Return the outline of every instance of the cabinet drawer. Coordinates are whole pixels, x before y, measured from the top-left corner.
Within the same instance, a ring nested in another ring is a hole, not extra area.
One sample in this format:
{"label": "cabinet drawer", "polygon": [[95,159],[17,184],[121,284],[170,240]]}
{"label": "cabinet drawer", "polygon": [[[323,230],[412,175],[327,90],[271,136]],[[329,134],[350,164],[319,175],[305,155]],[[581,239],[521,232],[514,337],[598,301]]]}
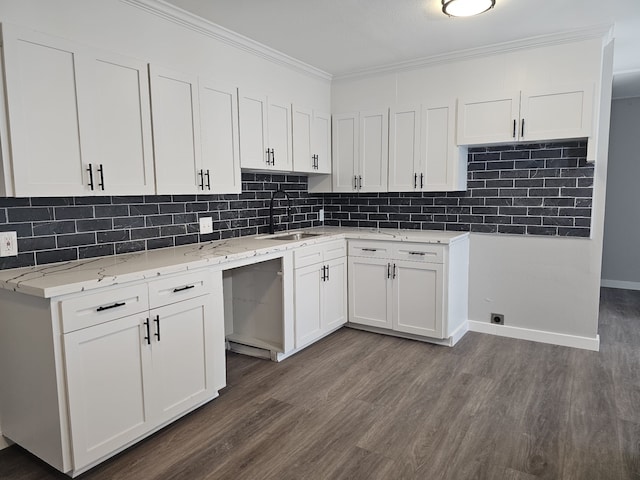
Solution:
{"label": "cabinet drawer", "polygon": [[92,294],[87,294],[64,300],[60,303],[62,322],[62,332],[66,333],[145,311],[149,309],[149,301],[147,287],[144,283],[116,288]]}
{"label": "cabinet drawer", "polygon": [[393,242],[367,241],[349,241],[348,248],[348,252],[349,256],[367,257],[376,258],[392,258],[393,250]]}
{"label": "cabinet drawer", "polygon": [[346,241],[342,240],[339,240],[307,247],[299,248],[294,251],[294,268],[300,268],[315,264],[324,262],[347,256],[347,250]]}
{"label": "cabinet drawer", "polygon": [[436,263],[440,264],[444,263],[444,245],[426,244],[421,244],[399,243],[394,246],[394,258],[398,260],[403,260],[427,263]]}
{"label": "cabinet drawer", "polygon": [[149,302],[150,308],[154,308],[210,293],[212,284],[211,279],[211,274],[206,271],[202,271],[194,273],[186,274],[161,279],[149,282]]}
{"label": "cabinet drawer", "polygon": [[325,246],[323,245],[315,245],[313,246],[303,247],[294,250],[294,268],[300,268],[322,262],[323,260],[323,253]]}
{"label": "cabinet drawer", "polygon": [[340,241],[331,242],[324,245],[324,261],[327,262],[339,258],[346,257],[347,253],[347,245],[345,240],[338,240]]}

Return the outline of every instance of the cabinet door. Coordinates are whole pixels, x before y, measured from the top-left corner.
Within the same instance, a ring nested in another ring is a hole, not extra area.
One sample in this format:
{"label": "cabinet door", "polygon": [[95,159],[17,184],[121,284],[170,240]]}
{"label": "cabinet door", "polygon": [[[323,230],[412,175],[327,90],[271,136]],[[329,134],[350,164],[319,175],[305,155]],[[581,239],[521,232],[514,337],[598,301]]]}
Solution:
{"label": "cabinet door", "polygon": [[198,174],[200,170],[200,135],[198,123],[197,79],[192,76],[159,68],[152,65],[150,71],[154,145],[157,189],[158,194],[198,193],[202,182]]}
{"label": "cabinet door", "polygon": [[127,195],[154,194],[155,190],[151,128],[151,115],[149,101],[149,83],[146,63],[117,55],[101,52],[91,56],[92,108],[92,124],[89,132],[91,148],[88,159],[93,166],[94,191],[99,194]]}
{"label": "cabinet door", "polygon": [[520,114],[522,118],[519,130],[520,139],[524,141],[532,141],[589,137],[591,133],[593,100],[593,88],[582,85],[575,88],[565,88],[540,92],[522,92]]}
{"label": "cabinet door", "polygon": [[293,170],[297,172],[307,172],[305,173],[315,172],[314,163],[312,157],[314,155],[312,146],[313,114],[312,110],[294,106],[292,116],[293,114]]}
{"label": "cabinet door", "polygon": [[291,107],[290,103],[276,100],[269,97],[268,102],[267,124],[268,126],[268,146],[272,149],[271,160],[271,168],[278,170],[291,171],[293,167],[292,160],[292,146]]}
{"label": "cabinet door", "polygon": [[458,118],[457,145],[475,145],[488,143],[511,142],[517,140],[517,127],[519,116],[519,92],[511,92],[511,93],[487,95],[480,97],[458,100]]}
{"label": "cabinet door", "polygon": [[150,401],[152,393],[151,380],[151,347],[145,338],[146,330],[144,323],[147,319],[146,313],[123,318],[63,335],[67,379],[70,425],[74,465],[74,469],[79,469],[110,453],[147,432],[156,420]]}
{"label": "cabinet door", "polygon": [[202,78],[199,81],[199,107],[200,115],[202,168],[204,177],[204,191],[218,194],[225,193],[241,193],[241,177],[239,147],[237,99],[237,88],[221,86]]}
{"label": "cabinet door", "polygon": [[333,116],[332,130],[333,134],[332,138],[333,144],[333,165],[332,170],[333,192],[353,192],[357,190],[356,181],[356,165],[359,155],[358,132],[358,114],[342,114]]}
{"label": "cabinet door", "polygon": [[390,329],[392,325],[391,320],[391,302],[389,270],[390,266],[388,259],[349,257],[349,274],[348,279],[349,291],[349,322]]}
{"label": "cabinet door", "polygon": [[154,400],[160,416],[160,421],[166,421],[176,417],[193,407],[216,395],[215,380],[215,336],[209,295],[196,298],[150,310],[155,388]]}
{"label": "cabinet door", "polygon": [[455,107],[453,102],[449,104],[424,106],[422,113],[422,144],[423,148],[418,183],[421,190],[426,191],[446,191],[459,189],[460,184],[464,184],[466,180],[458,178],[466,175],[466,169],[460,172],[459,150],[455,142]]}
{"label": "cabinet door", "polygon": [[443,264],[438,264],[396,261],[393,267],[393,310],[392,317],[393,329],[397,331],[438,338],[443,338],[443,316],[442,311],[443,301],[442,297],[443,287]]}
{"label": "cabinet door", "polygon": [[364,192],[387,192],[388,158],[388,140],[389,136],[388,123],[388,109],[360,113],[360,127],[359,134],[360,152],[358,174],[358,190]]}
{"label": "cabinet door", "polygon": [[296,340],[295,347],[299,348],[307,344],[320,337],[323,333],[322,314],[321,290],[323,286],[322,273],[322,264],[315,264],[305,267],[295,269],[294,277],[295,287],[295,336]]}
{"label": "cabinet door", "polygon": [[323,328],[324,332],[334,329],[347,322],[347,261],[346,256],[325,262],[327,268],[326,275],[326,279],[323,283],[323,293],[322,297],[323,315]]}
{"label": "cabinet door", "polygon": [[9,127],[11,138],[10,144],[14,181],[14,195],[27,197],[85,195],[90,193],[85,162],[83,155],[86,144],[82,129],[90,115],[88,104],[89,95],[86,89],[90,84],[82,75],[89,70],[82,67],[87,58],[79,54],[81,48],[73,43],[9,25],[2,24],[5,82]]}
{"label": "cabinet door", "polygon": [[389,180],[388,190],[392,192],[415,191],[420,189],[420,174],[424,172],[420,168],[420,120],[421,110],[419,105],[415,106],[398,107],[390,109],[389,136]]}
{"label": "cabinet door", "polygon": [[240,153],[241,167],[246,168],[250,168],[263,169],[268,167],[267,142],[267,103],[266,96],[247,92],[240,89],[238,102],[239,106]]}
{"label": "cabinet door", "polygon": [[312,131],[312,154],[317,155],[315,173],[331,174],[331,118],[330,114],[316,111],[313,116]]}

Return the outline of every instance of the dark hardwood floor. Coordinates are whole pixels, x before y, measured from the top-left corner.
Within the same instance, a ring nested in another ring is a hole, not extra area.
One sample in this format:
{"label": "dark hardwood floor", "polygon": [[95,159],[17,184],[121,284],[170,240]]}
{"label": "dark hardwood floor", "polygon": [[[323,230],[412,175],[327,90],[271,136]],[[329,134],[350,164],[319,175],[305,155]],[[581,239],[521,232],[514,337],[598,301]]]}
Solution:
{"label": "dark hardwood floor", "polygon": [[[219,398],[83,475],[82,479],[386,479],[574,479],[579,480],[640,479],[640,292],[603,289],[600,322],[601,352],[591,352],[469,332],[454,349],[347,329],[341,330],[280,364],[232,354],[228,356],[228,385]],[[17,446],[0,451],[0,478],[4,480],[59,479],[65,478]]]}

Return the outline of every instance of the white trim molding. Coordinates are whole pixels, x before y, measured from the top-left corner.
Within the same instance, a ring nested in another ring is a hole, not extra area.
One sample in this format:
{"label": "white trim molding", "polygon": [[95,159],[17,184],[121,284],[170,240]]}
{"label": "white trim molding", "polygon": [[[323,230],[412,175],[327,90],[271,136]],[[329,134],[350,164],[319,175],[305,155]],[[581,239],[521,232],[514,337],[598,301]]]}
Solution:
{"label": "white trim molding", "polygon": [[2,435],[1,431],[0,434],[0,450],[1,450],[8,447],[8,446],[12,445],[12,442],[11,442],[3,436]]}
{"label": "white trim molding", "polygon": [[332,81],[332,75],[322,70],[285,54],[265,45],[200,17],[161,0],[120,0],[122,2],[209,37],[238,49],[294,70],[328,82]]}
{"label": "white trim molding", "polygon": [[600,341],[599,334],[593,338],[531,329],[501,325],[495,325],[485,322],[469,320],[468,325],[469,331],[484,333],[511,338],[533,341],[544,343],[595,351],[599,351]]}
{"label": "white trim molding", "polygon": [[573,30],[555,34],[537,36],[470,49],[456,51],[449,53],[420,58],[357,70],[342,74],[333,76],[334,81],[348,80],[384,74],[391,74],[441,64],[510,52],[533,48],[557,45],[599,38],[600,39],[608,38],[612,33],[612,25],[601,25],[592,27]]}
{"label": "white trim molding", "polygon": [[640,291],[640,282],[626,281],[619,280],[601,279],[601,286],[604,287],[621,289],[630,290],[636,290]]}

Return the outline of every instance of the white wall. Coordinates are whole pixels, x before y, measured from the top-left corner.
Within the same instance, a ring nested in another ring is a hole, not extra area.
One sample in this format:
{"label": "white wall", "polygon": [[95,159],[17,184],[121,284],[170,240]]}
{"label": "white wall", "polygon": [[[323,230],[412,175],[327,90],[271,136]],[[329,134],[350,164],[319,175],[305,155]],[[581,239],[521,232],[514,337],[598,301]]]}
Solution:
{"label": "white wall", "polygon": [[607,197],[604,233],[604,242],[602,268],[602,285],[607,286],[640,290],[640,190],[637,183],[640,178],[640,98],[616,99],[612,104]]}
{"label": "white wall", "polygon": [[[590,83],[595,89],[596,118],[594,124],[594,138],[588,142],[596,160],[591,239],[472,234],[470,243],[469,314],[471,329],[588,348],[597,348],[600,273],[607,163],[607,150],[602,145],[608,145],[608,106],[610,94],[612,46],[603,54],[603,40],[598,38],[550,46],[544,46],[396,72],[386,72],[368,77],[338,79],[332,86],[332,109],[333,113],[355,111],[401,104],[426,102],[433,98],[453,98],[476,95],[488,91],[544,90],[579,83]],[[506,328],[489,325],[489,319],[492,312],[505,314]],[[605,104],[598,117],[598,105]]]}

